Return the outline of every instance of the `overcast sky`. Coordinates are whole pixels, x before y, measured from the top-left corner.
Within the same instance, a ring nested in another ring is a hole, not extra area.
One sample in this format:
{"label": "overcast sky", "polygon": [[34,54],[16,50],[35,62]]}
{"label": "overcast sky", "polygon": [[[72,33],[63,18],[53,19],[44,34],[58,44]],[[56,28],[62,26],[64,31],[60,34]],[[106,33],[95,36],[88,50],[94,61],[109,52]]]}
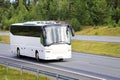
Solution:
{"label": "overcast sky", "polygon": [[10,2],[16,1],[14,0],[10,0]]}

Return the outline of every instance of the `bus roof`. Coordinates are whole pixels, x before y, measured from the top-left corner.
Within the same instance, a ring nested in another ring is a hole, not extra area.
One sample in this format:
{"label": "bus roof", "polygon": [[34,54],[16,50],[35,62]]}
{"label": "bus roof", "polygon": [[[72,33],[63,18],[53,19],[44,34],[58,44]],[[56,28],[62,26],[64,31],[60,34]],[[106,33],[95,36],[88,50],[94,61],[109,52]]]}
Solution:
{"label": "bus roof", "polygon": [[[16,26],[14,25],[19,25],[24,26],[22,25],[29,26],[33,25],[36,26],[42,26],[54,24],[64,24],[60,22],[59,23],[55,21],[29,21],[31,22],[18,23],[12,24],[12,25]],[[64,23],[65,25],[65,22]]]}

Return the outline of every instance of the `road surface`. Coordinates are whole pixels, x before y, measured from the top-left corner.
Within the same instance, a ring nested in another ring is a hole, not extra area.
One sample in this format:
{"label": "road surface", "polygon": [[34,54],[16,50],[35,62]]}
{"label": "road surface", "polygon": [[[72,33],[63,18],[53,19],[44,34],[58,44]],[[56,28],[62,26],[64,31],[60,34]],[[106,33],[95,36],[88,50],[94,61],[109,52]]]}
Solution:
{"label": "road surface", "polygon": [[[91,75],[103,78],[110,80],[120,80],[120,58],[107,57],[103,56],[94,55],[81,53],[73,52],[72,55],[73,53],[73,58],[68,60],[62,61],[64,62],[54,61],[56,60],[48,61],[40,60],[40,62],[36,62],[36,60],[32,58],[24,57],[19,60],[27,61],[32,62],[33,62],[39,65],[40,64],[44,64],[50,66],[64,69],[73,71],[82,73]],[[0,56],[11,57],[9,58],[20,59],[18,58],[14,55],[11,53],[10,52],[10,45],[6,44],[0,44]]]}
{"label": "road surface", "polygon": [[9,32],[0,32],[0,36],[8,36],[9,34]]}
{"label": "road surface", "polygon": [[120,37],[118,36],[119,37],[109,36],[85,36],[81,35],[77,35],[71,39],[76,40],[82,40],[91,41],[104,42],[120,42]]}

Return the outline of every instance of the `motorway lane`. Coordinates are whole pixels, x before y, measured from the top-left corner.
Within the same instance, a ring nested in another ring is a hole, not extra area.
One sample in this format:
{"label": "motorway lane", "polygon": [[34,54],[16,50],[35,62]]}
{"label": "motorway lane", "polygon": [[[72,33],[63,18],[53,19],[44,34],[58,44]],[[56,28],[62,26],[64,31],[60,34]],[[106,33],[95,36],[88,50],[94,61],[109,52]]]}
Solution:
{"label": "motorway lane", "polygon": [[[120,80],[120,58],[107,57],[103,56],[94,55],[79,53],[73,52],[73,58],[68,60],[66,60],[62,62],[61,62],[54,60],[48,61],[40,60],[40,62],[36,62],[36,60],[32,58],[25,57],[21,58],[21,60],[26,61],[33,62],[37,64],[43,64],[54,67],[70,70],[82,73],[96,76],[104,78],[111,80]],[[0,44],[0,56],[4,56],[17,59],[20,59],[18,58],[14,55],[11,53],[10,52],[10,45],[6,44]]]}
{"label": "motorway lane", "polygon": [[0,36],[9,36],[9,32],[0,32]]}
{"label": "motorway lane", "polygon": [[104,42],[120,42],[120,36],[93,36],[79,35],[75,35],[77,36],[71,38],[74,40],[80,40],[91,41]]}

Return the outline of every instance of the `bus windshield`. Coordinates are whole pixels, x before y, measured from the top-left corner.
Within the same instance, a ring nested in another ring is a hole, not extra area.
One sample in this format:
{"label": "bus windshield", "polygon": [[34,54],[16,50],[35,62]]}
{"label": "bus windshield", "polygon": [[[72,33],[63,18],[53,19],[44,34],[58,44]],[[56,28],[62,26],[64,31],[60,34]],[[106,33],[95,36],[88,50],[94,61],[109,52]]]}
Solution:
{"label": "bus windshield", "polygon": [[68,27],[66,26],[49,26],[45,27],[46,36],[45,43],[46,45],[59,44],[70,44],[70,32]]}

